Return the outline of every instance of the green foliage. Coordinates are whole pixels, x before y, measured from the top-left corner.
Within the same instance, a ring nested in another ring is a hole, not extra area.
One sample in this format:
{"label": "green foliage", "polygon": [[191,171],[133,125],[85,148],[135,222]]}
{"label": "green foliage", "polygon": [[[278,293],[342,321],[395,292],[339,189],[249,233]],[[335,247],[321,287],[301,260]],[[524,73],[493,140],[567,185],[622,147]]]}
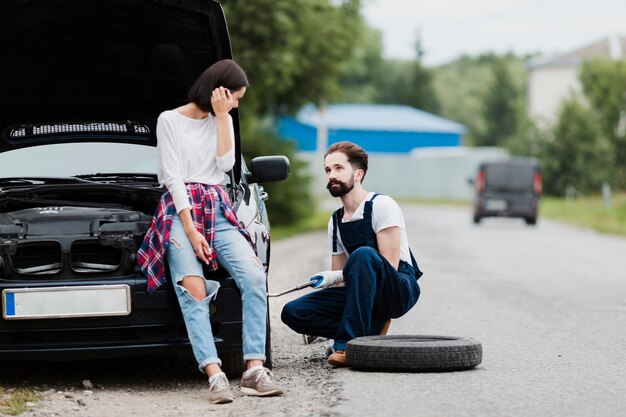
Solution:
{"label": "green foliage", "polygon": [[268,119],[254,119],[242,126],[242,148],[248,167],[252,158],[257,156],[268,155],[286,155],[290,161],[291,172],[287,180],[275,183],[265,183],[261,184],[269,195],[266,205],[271,224],[276,226],[293,224],[310,217],[314,212],[316,208],[309,186],[311,179],[307,174],[306,163],[297,157],[294,143],[277,137],[271,123]]}
{"label": "green foliage", "polygon": [[[585,95],[589,100],[601,120],[604,133],[608,137],[612,137],[619,134],[617,130],[620,119],[626,111],[626,61],[593,60],[583,63],[580,74],[580,80],[582,84]],[[621,132],[622,137],[625,134]]]}
{"label": "green foliage", "polygon": [[520,116],[523,104],[521,90],[514,81],[511,72],[505,59],[501,58],[491,61],[491,65],[492,79],[487,85],[487,89],[483,97],[482,109],[482,113],[484,124],[484,130],[478,132],[476,136],[476,144],[482,146],[501,146],[507,142],[516,134],[518,128]]}
{"label": "green foliage", "polygon": [[[472,56],[464,55],[449,63],[440,66],[434,69],[434,89],[441,106],[440,114],[444,117],[462,123],[469,128],[465,138],[466,144],[479,144],[480,136],[486,132],[489,120],[486,120],[484,112],[485,106],[484,102],[490,87],[494,82],[494,74],[493,67],[495,62],[501,61],[510,73],[510,78],[516,91],[523,92],[526,84],[526,71],[523,58],[510,54],[500,56],[492,54],[486,54],[478,56]],[[518,102],[518,109],[524,107],[524,95],[520,93],[517,98]],[[516,139],[525,137],[515,135],[507,140],[502,140],[509,145],[515,146],[512,142]],[[522,112],[519,127],[524,131],[528,124],[524,121]]]}
{"label": "green foliage", "polygon": [[337,97],[337,101],[348,102],[398,104],[411,106],[434,113],[439,113],[439,102],[433,86],[433,71],[423,65],[422,60],[424,54],[419,39],[416,42],[416,58],[412,61],[382,58],[382,42],[380,32],[363,26],[353,54],[343,69],[341,77],[342,93]]}
{"label": "green foliage", "polygon": [[575,99],[570,99],[563,104],[559,117],[558,123],[553,132],[553,136],[544,142],[541,154],[541,164],[544,181],[544,189],[547,194],[556,195],[564,195],[568,186],[574,187],[576,191],[585,194],[599,192],[603,182],[609,180],[612,163],[612,147],[603,135],[595,114]]}
{"label": "green foliage", "polygon": [[361,22],[359,12],[360,2],[356,0],[345,0],[339,5],[330,0],[224,0],[223,5],[228,20],[234,57],[248,73],[251,86],[247,95],[247,107],[259,115],[271,114],[280,111],[295,111],[304,103],[326,101],[339,90],[337,78],[345,60],[349,57]]}
{"label": "green foliage", "polygon": [[376,102],[379,87],[377,83],[384,73],[385,62],[382,57],[383,45],[381,32],[375,29],[369,28],[365,24],[361,24],[359,28],[360,36],[357,37],[351,56],[344,64],[340,75],[339,82],[342,88],[340,95],[336,97],[337,101],[352,103],[372,103]]}
{"label": "green foliage", "polygon": [[617,234],[626,236],[626,194],[620,193],[614,193],[612,197],[612,204],[610,208],[605,207],[603,199],[600,195],[595,195],[588,197],[577,198],[573,200],[558,199],[553,197],[542,198],[540,211],[542,216],[553,219],[592,228],[595,230],[606,233]]}
{"label": "green foliage", "polygon": [[10,388],[8,389],[0,386],[0,415],[12,415],[12,416],[21,414],[28,410],[27,403],[38,403],[43,399],[43,395],[39,392],[26,388]]}
{"label": "green foliage", "polygon": [[613,162],[615,166],[614,182],[620,189],[626,189],[626,61],[595,60],[584,63],[581,69],[580,78],[585,95],[599,118],[604,135],[611,140],[615,151]]}
{"label": "green foliage", "polygon": [[344,0],[340,2],[329,0],[222,0],[228,22],[234,59],[246,70],[251,85],[242,101],[242,145],[244,154],[248,160],[256,156],[279,154],[288,156],[291,163],[291,175],[283,182],[262,184],[270,196],[267,202],[268,212],[273,225],[292,224],[310,216],[315,210],[305,163],[297,158],[293,144],[278,138],[271,121],[275,115],[296,110],[305,103],[330,101],[339,91],[338,77],[348,58],[363,25],[359,12],[360,0]]}

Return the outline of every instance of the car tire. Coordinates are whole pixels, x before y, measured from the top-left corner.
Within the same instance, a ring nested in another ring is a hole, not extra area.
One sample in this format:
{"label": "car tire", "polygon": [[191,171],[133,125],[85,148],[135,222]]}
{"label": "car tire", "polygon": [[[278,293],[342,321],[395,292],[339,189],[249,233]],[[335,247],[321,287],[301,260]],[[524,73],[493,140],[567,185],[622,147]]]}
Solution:
{"label": "car tire", "polygon": [[222,361],[222,371],[230,378],[240,378],[246,368],[243,358],[243,351],[240,349],[236,350],[221,352],[220,357]]}
{"label": "car tire", "polygon": [[536,225],[537,221],[537,218],[535,217],[529,217],[525,218],[526,225],[532,226]]}
{"label": "car tire", "polygon": [[473,219],[473,223],[475,224],[479,224],[481,220],[481,217],[477,215],[474,215]]}
{"label": "car tire", "polygon": [[356,338],[348,342],[346,348],[346,356],[347,364],[354,368],[367,370],[388,371],[434,372],[463,370],[472,368],[480,364],[482,360],[482,344],[473,338],[423,335],[394,335],[392,336],[368,336]]}
{"label": "car tire", "polygon": [[271,329],[269,311],[269,303],[268,305],[267,321],[266,328],[266,345],[265,350],[266,360],[264,366],[271,370],[273,366],[272,359],[271,336]]}

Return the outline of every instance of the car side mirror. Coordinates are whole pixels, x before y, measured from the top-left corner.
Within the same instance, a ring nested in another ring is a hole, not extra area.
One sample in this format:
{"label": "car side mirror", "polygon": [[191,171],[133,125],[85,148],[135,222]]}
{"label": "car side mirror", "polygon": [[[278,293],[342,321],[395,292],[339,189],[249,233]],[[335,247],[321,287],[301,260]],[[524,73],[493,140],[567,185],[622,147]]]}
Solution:
{"label": "car side mirror", "polygon": [[250,173],[246,174],[247,183],[269,182],[276,181],[281,181],[287,178],[290,172],[290,164],[289,160],[286,156],[279,155],[275,156],[263,156],[252,159],[251,164]]}
{"label": "car side mirror", "polygon": [[468,184],[473,186],[475,183],[474,178],[470,177],[469,178],[468,176],[467,181]]}

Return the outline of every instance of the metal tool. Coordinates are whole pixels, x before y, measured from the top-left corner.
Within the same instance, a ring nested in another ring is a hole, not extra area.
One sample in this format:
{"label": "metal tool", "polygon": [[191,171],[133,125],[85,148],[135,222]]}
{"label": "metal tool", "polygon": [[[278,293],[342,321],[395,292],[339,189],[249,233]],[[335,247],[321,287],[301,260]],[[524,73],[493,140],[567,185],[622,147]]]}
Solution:
{"label": "metal tool", "polygon": [[290,289],[277,293],[268,293],[268,297],[276,297],[280,296],[296,291],[309,287],[310,287],[316,283],[316,281],[308,281],[304,283]]}

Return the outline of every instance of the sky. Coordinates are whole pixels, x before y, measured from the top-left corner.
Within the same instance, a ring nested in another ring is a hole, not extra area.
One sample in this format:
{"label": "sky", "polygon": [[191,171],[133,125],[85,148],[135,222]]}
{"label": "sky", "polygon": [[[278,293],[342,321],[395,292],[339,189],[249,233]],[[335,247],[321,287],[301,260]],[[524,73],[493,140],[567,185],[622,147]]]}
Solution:
{"label": "sky", "polygon": [[474,55],[490,51],[501,53],[510,51],[520,55],[538,52],[545,56],[566,52],[588,44],[615,33],[626,36],[626,0],[422,0],[363,0],[363,14],[369,26],[382,30],[385,58],[414,59],[414,39],[420,34],[425,52],[424,61],[425,65],[437,65],[448,62],[462,54]]}

